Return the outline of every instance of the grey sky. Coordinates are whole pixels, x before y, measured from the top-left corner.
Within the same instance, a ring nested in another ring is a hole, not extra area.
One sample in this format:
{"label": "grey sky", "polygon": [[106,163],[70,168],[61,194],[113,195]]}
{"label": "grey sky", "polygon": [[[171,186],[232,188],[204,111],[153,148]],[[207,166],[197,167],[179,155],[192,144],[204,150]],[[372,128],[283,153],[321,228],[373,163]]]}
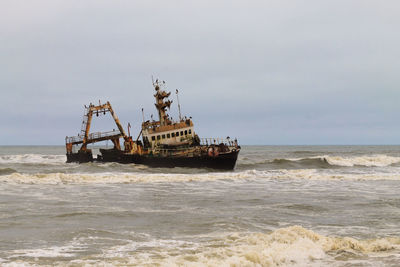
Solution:
{"label": "grey sky", "polygon": [[[65,136],[78,134],[84,103],[110,100],[124,126],[131,121],[135,135],[139,132],[142,106],[148,118],[155,113],[151,75],[166,81],[170,91],[179,90],[183,114],[193,117],[197,133],[203,137],[235,135],[242,144],[400,144],[400,127],[398,118],[400,113],[400,33],[400,2],[396,1],[145,1],[32,1],[2,0],[0,4],[0,144],[63,144]],[[94,130],[109,130],[111,126],[96,120]],[[177,117],[176,100],[173,96],[172,116]]]}

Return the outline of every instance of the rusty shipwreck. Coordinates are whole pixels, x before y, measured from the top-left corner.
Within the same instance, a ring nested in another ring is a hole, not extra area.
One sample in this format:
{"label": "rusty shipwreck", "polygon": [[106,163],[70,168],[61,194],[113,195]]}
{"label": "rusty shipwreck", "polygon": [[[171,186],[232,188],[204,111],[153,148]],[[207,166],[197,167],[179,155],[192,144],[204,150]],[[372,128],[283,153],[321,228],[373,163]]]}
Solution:
{"label": "rusty shipwreck", "polygon": [[[85,111],[80,134],[70,137],[66,136],[66,150],[67,162],[77,162],[82,163],[95,161],[142,164],[154,167],[183,167],[206,168],[226,170],[234,169],[240,149],[236,139],[232,140],[228,137],[224,139],[220,138],[199,138],[195,131],[192,119],[181,116],[180,111],[179,98],[178,98],[179,120],[174,122],[167,112],[170,108],[172,101],[168,99],[171,93],[165,91],[165,83],[157,80],[152,82],[155,90],[154,96],[156,101],[155,105],[159,118],[158,122],[152,119],[145,121],[143,115],[143,122],[138,137],[134,140],[130,134],[130,124],[128,124],[128,135],[124,130],[110,103],[85,106]],[[92,117],[106,114],[110,113],[118,129],[108,132],[100,132],[90,133]],[[97,156],[93,157],[92,151],[87,145],[107,140],[111,140],[113,147],[108,149],[100,148]],[[124,142],[121,147],[121,138]],[[175,91],[178,97],[178,90]]]}

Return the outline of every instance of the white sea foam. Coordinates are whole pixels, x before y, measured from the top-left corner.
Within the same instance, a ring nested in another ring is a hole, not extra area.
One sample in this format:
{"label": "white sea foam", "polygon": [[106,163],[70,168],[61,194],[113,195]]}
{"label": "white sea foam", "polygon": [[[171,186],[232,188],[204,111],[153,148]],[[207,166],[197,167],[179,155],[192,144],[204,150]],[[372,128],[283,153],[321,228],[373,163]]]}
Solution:
{"label": "white sea foam", "polygon": [[[398,255],[400,248],[400,237],[390,237],[364,240],[360,240],[350,237],[343,237],[325,236],[299,226],[291,226],[278,229],[270,233],[231,233],[214,235],[202,241],[197,242],[178,240],[167,240],[155,239],[141,242],[126,240],[126,244],[104,248],[102,255],[88,255],[83,258],[73,259],[68,263],[58,261],[53,265],[74,265],[95,266],[99,265],[106,266],[120,265],[149,266],[187,266],[191,267],[204,266],[308,266],[313,265],[322,266],[334,263],[336,255],[343,255],[340,262],[351,264],[354,259],[345,257],[346,253],[350,255],[357,255],[368,261],[368,257],[376,259]],[[39,250],[25,251],[24,257],[47,257],[59,254],[58,249],[51,248],[47,250]]]}
{"label": "white sea foam", "polygon": [[322,180],[400,180],[400,173],[398,170],[393,172],[383,172],[361,173],[350,173],[336,172],[313,169],[296,169],[292,170],[285,170],[267,171],[266,177],[278,179],[299,179]]}
{"label": "white sea foam", "polygon": [[14,251],[15,255],[10,258],[23,257],[35,257],[33,258],[40,257],[47,257],[45,258],[51,257],[55,258],[56,257],[72,257],[76,255],[71,251],[74,248],[70,247],[48,247],[50,248],[36,249],[16,250]]}
{"label": "white sea foam", "polygon": [[324,155],[305,158],[292,158],[286,160],[293,161],[298,161],[310,159],[318,159],[326,162],[333,166],[339,166],[350,167],[354,166],[377,167],[382,167],[389,166],[393,164],[400,163],[400,157],[389,156],[381,154],[373,155],[356,156],[350,157],[334,156]]}
{"label": "white sea foam", "polygon": [[366,166],[370,167],[373,166],[378,167],[382,167],[389,166],[396,163],[400,163],[400,157],[396,157],[384,155],[373,155],[369,156],[346,157],[334,156],[323,156],[323,160],[324,158],[328,163],[332,165],[345,166]]}
{"label": "white sea foam", "polygon": [[[123,264],[143,265],[178,266],[292,266],[305,266],[323,260],[328,261],[333,258],[326,253],[349,252],[362,255],[368,255],[374,253],[374,257],[387,256],[387,254],[379,255],[383,252],[394,251],[398,252],[400,248],[400,238],[386,238],[366,240],[359,240],[349,237],[334,237],[324,236],[299,226],[284,227],[268,234],[260,233],[236,233],[215,237],[209,242],[195,244],[191,242],[155,240],[150,243],[150,250],[146,250],[136,242],[114,247],[104,252],[104,257]],[[140,253],[134,253],[140,247]]]}
{"label": "white sea foam", "polygon": [[157,173],[156,174],[150,173],[97,173],[99,174],[87,173],[70,174],[60,173],[52,173],[46,174],[42,173],[36,174],[28,174],[14,173],[7,175],[0,176],[0,182],[32,184],[61,184],[77,183],[81,184],[92,183],[142,183],[165,182],[180,182],[203,181],[208,181],[226,179],[238,179],[255,178],[256,171],[243,171],[245,172],[217,173],[195,174],[179,174]]}
{"label": "white sea foam", "polygon": [[133,173],[75,173],[71,174],[61,173],[42,173],[32,174],[12,173],[8,175],[4,175],[0,176],[0,182],[16,184],[91,184],[98,183],[102,184],[123,183],[148,183],[171,182],[190,182],[201,181],[232,180],[257,179],[299,179],[322,180],[400,180],[400,170],[389,172],[353,173],[333,172],[330,170],[304,169],[298,169],[290,170],[282,169],[280,170],[249,170],[237,172],[218,172],[191,174],[152,173],[141,173],[137,172]]}
{"label": "white sea foam", "polygon": [[[200,238],[200,241],[150,239],[142,241],[125,240],[125,244],[102,248],[102,254],[85,255],[83,259],[75,253],[85,251],[85,240],[76,239],[70,244],[64,246],[34,249],[29,249],[10,251],[11,255],[2,264],[6,266],[34,265],[41,258],[54,258],[52,265],[63,266],[99,266],[131,265],[138,266],[273,266],[296,266],[323,265],[335,262],[335,255],[347,253],[361,256],[365,259],[367,257],[381,258],[398,255],[400,248],[400,237],[390,237],[364,240],[360,240],[350,237],[343,237],[325,236],[299,226],[292,226],[278,229],[270,233],[237,233],[215,234]],[[71,258],[70,262],[58,261],[59,257]],[[352,262],[351,258],[343,258],[341,262]]]}
{"label": "white sea foam", "polygon": [[66,162],[66,156],[64,155],[53,155],[33,154],[19,154],[15,155],[4,155],[0,156],[0,163],[4,164],[11,163],[24,163],[43,164],[61,164]]}
{"label": "white sea foam", "polygon": [[11,259],[23,257],[39,258],[40,257],[48,258],[69,257],[67,258],[75,257],[77,252],[83,251],[86,247],[81,244],[75,240],[64,246],[56,246],[48,247],[33,249],[21,249],[12,251],[12,255],[9,258]]}

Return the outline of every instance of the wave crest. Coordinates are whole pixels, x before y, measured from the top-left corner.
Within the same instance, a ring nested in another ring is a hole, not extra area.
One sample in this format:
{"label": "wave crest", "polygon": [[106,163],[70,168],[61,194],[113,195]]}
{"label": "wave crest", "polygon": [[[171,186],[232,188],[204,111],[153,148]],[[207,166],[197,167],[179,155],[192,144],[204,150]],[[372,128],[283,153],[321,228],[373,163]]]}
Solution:
{"label": "wave crest", "polygon": [[392,165],[398,163],[400,163],[400,157],[396,157],[384,155],[373,155],[369,156],[346,157],[334,156],[324,156],[323,159],[325,159],[329,164],[333,165],[350,167],[355,166],[378,167],[384,167]]}
{"label": "wave crest", "polygon": [[16,172],[4,175],[0,175],[0,182],[18,184],[92,184],[97,183],[101,184],[124,183],[152,183],[175,182],[188,182],[226,180],[265,179],[298,179],[321,180],[400,180],[400,173],[371,173],[367,174],[357,173],[335,173],[313,169],[301,169],[287,170],[284,169],[280,170],[249,170],[238,172],[207,173],[181,174],[155,173],[142,173],[138,172],[132,173],[50,173],[25,174]]}
{"label": "wave crest", "polygon": [[193,174],[178,174],[156,173],[99,173],[95,174],[91,173],[78,173],[74,174],[60,173],[44,173],[30,174],[14,173],[7,175],[0,176],[0,182],[23,184],[72,184],[79,183],[77,184],[104,183],[145,183],[168,182],[181,182],[204,181],[208,181],[228,179],[244,179],[255,178],[256,171],[244,171],[246,172],[215,173]]}
{"label": "wave crest", "polygon": [[0,175],[6,175],[11,174],[17,172],[17,171],[11,168],[0,168]]}
{"label": "wave crest", "polygon": [[64,155],[54,155],[34,154],[19,154],[15,155],[4,155],[0,156],[0,162],[1,164],[14,163],[26,163],[45,164],[61,164],[66,162],[66,156]]}
{"label": "wave crest", "polygon": [[334,166],[328,162],[325,157],[312,157],[310,158],[289,159],[273,159],[272,163],[284,168],[302,168],[306,167],[315,168],[328,168]]}
{"label": "wave crest", "polygon": [[[210,241],[199,243],[175,240],[153,240],[145,242],[140,242],[131,241],[124,245],[115,246],[105,250],[103,255],[105,262],[112,264],[147,266],[226,266],[306,266],[317,261],[334,261],[334,256],[346,252],[365,256],[374,253],[374,257],[384,257],[388,254],[383,252],[396,251],[400,250],[400,238],[396,237],[365,240],[360,240],[350,237],[335,237],[325,236],[299,226],[293,226],[285,228],[278,229],[270,233],[234,233],[217,236],[212,236]],[[352,261],[351,258],[343,260]]]}
{"label": "wave crest", "polygon": [[309,157],[301,158],[278,158],[271,160],[260,160],[251,162],[247,157],[244,161],[238,161],[238,167],[247,168],[245,167],[266,166],[275,167],[287,169],[300,168],[323,168],[346,167],[360,166],[363,167],[384,167],[389,166],[400,163],[400,157],[396,157],[384,155],[371,155],[347,157],[327,155],[322,155],[318,156]]}

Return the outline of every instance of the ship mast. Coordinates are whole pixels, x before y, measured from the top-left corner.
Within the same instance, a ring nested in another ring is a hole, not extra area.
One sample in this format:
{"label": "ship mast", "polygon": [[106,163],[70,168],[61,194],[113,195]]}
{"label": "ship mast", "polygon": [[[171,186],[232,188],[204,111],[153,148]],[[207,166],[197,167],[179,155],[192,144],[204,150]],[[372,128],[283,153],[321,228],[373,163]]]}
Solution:
{"label": "ship mast", "polygon": [[159,116],[160,126],[162,126],[167,125],[168,119],[168,117],[166,113],[166,108],[170,108],[170,106],[172,102],[171,100],[164,101],[164,98],[168,98],[170,94],[172,93],[161,90],[160,87],[161,83],[163,85],[165,84],[164,80],[162,83],[157,79],[153,84],[153,85],[155,89],[156,93],[154,96],[156,98],[156,102],[155,105],[158,111]]}

